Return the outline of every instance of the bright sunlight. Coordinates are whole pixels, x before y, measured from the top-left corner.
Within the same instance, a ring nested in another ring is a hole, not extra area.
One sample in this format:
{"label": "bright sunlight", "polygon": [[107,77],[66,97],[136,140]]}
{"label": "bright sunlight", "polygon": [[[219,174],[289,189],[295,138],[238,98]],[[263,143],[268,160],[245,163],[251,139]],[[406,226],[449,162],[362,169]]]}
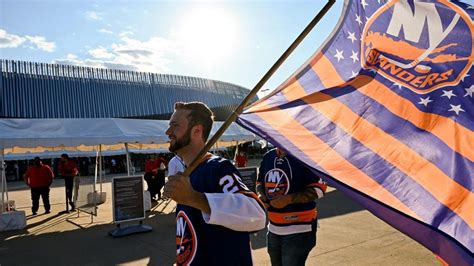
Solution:
{"label": "bright sunlight", "polygon": [[238,35],[238,31],[236,22],[230,13],[224,10],[213,7],[202,7],[190,10],[185,16],[182,23],[179,27],[179,36],[182,41],[186,55],[198,60],[209,68],[224,60],[231,55],[236,47]]}

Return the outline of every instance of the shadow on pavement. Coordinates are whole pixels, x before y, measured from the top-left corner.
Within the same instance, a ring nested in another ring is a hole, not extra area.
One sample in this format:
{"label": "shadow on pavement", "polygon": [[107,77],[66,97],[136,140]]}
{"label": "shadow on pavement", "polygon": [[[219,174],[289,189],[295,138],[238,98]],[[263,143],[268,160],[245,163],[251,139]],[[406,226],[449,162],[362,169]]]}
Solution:
{"label": "shadow on pavement", "polygon": [[[82,218],[78,218],[76,213],[44,217],[40,215],[33,217],[28,216],[28,226],[23,230],[0,232],[0,258],[2,265],[114,265],[128,263],[155,265],[172,265],[175,261],[176,246],[175,241],[175,216],[171,200],[162,200],[153,204],[143,223],[152,226],[153,232],[127,236],[120,238],[113,238],[108,235],[109,231],[113,230],[116,226],[109,221],[100,221],[101,217],[94,218],[95,222],[93,224],[86,214],[81,214]],[[364,210],[362,208],[339,192],[335,190],[327,193],[325,197],[318,201],[319,218],[323,219]],[[252,249],[266,248],[266,229],[251,234]]]}
{"label": "shadow on pavement", "polygon": [[[113,265],[140,261],[139,264],[158,265],[172,265],[175,261],[174,255],[176,251],[175,238],[174,214],[163,214],[153,210],[143,223],[152,226],[153,232],[127,236],[120,238],[112,238],[107,234],[116,226],[112,223],[95,225],[91,224],[87,228],[65,231],[54,229],[61,223],[65,223],[66,218],[73,219],[76,214],[62,215],[57,215],[29,225],[23,230],[1,232],[0,243],[0,258],[2,265]],[[54,230],[58,232],[44,232]]]}
{"label": "shadow on pavement", "polygon": [[358,204],[353,201],[337,190],[334,190],[327,192],[323,198],[317,200],[318,214],[318,218],[321,219],[329,218],[337,216],[351,213],[366,210]]}
{"label": "shadow on pavement", "polygon": [[[329,218],[354,212],[363,211],[364,209],[341,193],[337,190],[333,190],[326,193],[322,199],[317,200],[318,212],[318,218],[321,219]],[[262,230],[255,233],[251,234],[252,249],[255,250],[261,248],[266,247],[266,232],[267,232],[266,228]]]}

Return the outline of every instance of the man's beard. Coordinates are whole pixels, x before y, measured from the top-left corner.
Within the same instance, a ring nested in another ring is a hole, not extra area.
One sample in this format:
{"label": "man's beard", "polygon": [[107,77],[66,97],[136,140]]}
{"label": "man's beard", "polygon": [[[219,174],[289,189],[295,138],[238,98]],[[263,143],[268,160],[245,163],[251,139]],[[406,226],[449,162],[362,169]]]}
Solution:
{"label": "man's beard", "polygon": [[170,141],[170,144],[169,151],[174,153],[186,146],[190,144],[191,140],[191,128],[188,128],[186,132],[183,137],[179,139],[175,139],[175,143],[173,145]]}

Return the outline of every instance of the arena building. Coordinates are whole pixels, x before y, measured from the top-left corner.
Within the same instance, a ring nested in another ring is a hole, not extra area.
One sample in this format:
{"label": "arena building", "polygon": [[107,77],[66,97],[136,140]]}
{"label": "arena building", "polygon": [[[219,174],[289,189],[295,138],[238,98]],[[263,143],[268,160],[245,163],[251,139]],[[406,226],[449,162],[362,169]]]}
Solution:
{"label": "arena building", "polygon": [[249,90],[240,86],[225,82],[201,78],[175,75],[128,71],[66,65],[7,60],[1,59],[0,118],[132,118],[168,120],[173,110],[175,101],[200,101],[206,103],[213,111],[218,121],[224,121],[228,116],[248,94]]}

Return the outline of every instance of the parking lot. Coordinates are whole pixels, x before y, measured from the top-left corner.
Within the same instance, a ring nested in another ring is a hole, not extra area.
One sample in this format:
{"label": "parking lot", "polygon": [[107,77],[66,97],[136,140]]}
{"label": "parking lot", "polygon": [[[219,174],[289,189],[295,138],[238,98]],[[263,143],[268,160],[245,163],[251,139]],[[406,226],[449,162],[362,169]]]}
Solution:
{"label": "parking lot", "polygon": [[[112,222],[111,186],[110,180],[112,176],[108,175],[102,187],[107,194],[106,202],[98,206],[98,215],[93,217],[84,213],[57,214],[65,208],[63,179],[56,179],[51,190],[52,213],[32,216],[30,194],[24,182],[9,182],[9,198],[15,200],[17,209],[25,211],[27,216],[27,227],[22,230],[1,232],[0,251],[0,265],[7,265],[170,265],[174,264],[175,248],[175,232],[174,215],[175,205],[173,201],[158,201],[147,214],[143,223],[152,226],[153,232],[128,236],[121,238],[112,238],[107,233],[116,227]],[[334,189],[330,189],[324,198],[318,201],[319,211],[319,222],[317,247],[312,249],[306,265],[440,265],[428,250],[383,222]],[[251,236],[254,265],[270,265],[269,258],[266,252],[265,229]],[[40,214],[43,210],[40,205]]]}

